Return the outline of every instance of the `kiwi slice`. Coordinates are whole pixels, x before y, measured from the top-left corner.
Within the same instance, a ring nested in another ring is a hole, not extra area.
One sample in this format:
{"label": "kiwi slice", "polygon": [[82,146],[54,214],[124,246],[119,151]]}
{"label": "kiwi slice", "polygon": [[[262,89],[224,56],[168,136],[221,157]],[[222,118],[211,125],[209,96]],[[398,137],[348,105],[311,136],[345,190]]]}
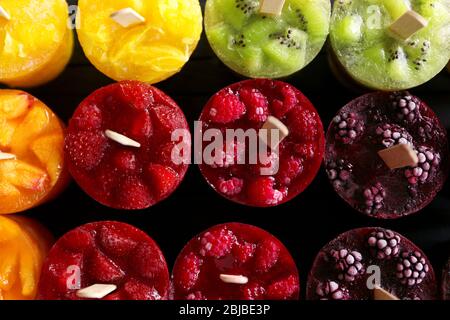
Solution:
{"label": "kiwi slice", "polygon": [[280,16],[267,16],[259,13],[260,0],[208,0],[205,9],[205,30],[211,46],[217,55],[225,64],[238,73],[245,76],[255,78],[277,78],[287,76],[301,69],[311,61],[318,53],[322,47],[328,34],[331,8],[329,0],[286,0],[284,7]]}
{"label": "kiwi slice", "polygon": [[[419,85],[429,80],[442,70],[450,58],[450,0],[343,0],[334,2],[330,31],[330,39],[332,48],[339,61],[354,80],[368,87],[381,90],[405,90]],[[388,30],[389,26],[410,8],[425,17],[429,22],[427,26],[416,33],[405,41],[394,38]]]}

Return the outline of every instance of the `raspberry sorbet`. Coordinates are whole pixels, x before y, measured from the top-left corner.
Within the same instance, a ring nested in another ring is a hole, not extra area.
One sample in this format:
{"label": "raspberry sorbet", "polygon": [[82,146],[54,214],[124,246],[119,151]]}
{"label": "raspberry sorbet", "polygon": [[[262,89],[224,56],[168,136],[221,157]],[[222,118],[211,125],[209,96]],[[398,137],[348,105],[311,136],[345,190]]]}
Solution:
{"label": "raspberry sorbet", "polygon": [[[441,189],[449,171],[449,154],[446,130],[432,110],[422,101],[407,92],[388,93],[384,92],[375,92],[360,97],[352,101],[341,109],[331,123],[327,133],[327,143],[325,157],[325,164],[329,178],[336,192],[355,209],[373,217],[390,219],[402,217],[418,211],[430,203]],[[415,160],[411,162],[407,161],[391,168],[384,159],[386,150],[389,155],[388,160],[396,162],[400,160]]]}
{"label": "raspberry sorbet", "polygon": [[[200,169],[209,184],[221,195],[236,202],[247,205],[261,207],[275,206],[290,200],[305,190],[315,177],[321,165],[324,151],[324,130],[319,116],[313,105],[298,89],[284,82],[262,79],[239,82],[223,89],[214,95],[205,106],[200,117],[204,136],[209,129],[221,132],[226,142],[219,155],[215,153],[212,163],[204,162],[200,165]],[[268,147],[265,156],[268,160],[258,157],[256,161],[250,162],[249,139],[225,139],[227,131],[242,129],[245,133],[252,129],[261,134],[261,128],[271,131],[275,128],[280,131],[280,137],[287,135],[277,146],[278,152]],[[270,174],[262,173],[262,169],[273,167],[276,161],[278,168]],[[203,143],[203,154],[208,146]]]}
{"label": "raspberry sorbet", "polygon": [[177,258],[172,275],[174,290],[174,298],[180,300],[294,300],[299,298],[299,282],[298,271],[294,261],[289,252],[279,240],[267,232],[254,226],[237,223],[229,223],[227,224],[217,225],[205,231],[188,242]]}
{"label": "raspberry sorbet", "polygon": [[[167,299],[169,288],[169,274],[165,259],[157,244],[144,232],[130,225],[123,223],[106,221],[91,223],[81,226],[69,232],[59,239],[50,251],[42,269],[41,279],[39,283],[38,298],[48,300],[70,300],[87,299],[89,295],[91,299],[120,300],[154,300]],[[98,292],[90,287],[97,284],[113,286],[114,290],[110,289],[105,296],[96,296]]]}
{"label": "raspberry sorbet", "polygon": [[[314,300],[381,300],[378,295],[381,290],[393,300],[430,300],[437,299],[437,285],[432,267],[427,257],[416,245],[401,235],[393,231],[380,228],[362,228],[345,232],[324,246],[316,257],[309,275],[307,285],[307,299]],[[379,284],[370,278],[373,274],[377,275],[375,269],[379,270]],[[375,286],[376,290],[369,287],[368,283]]]}
{"label": "raspberry sorbet", "polygon": [[[97,90],[84,100],[76,110],[69,124],[65,145],[69,171],[82,189],[93,198],[104,205],[119,209],[143,209],[149,207],[166,198],[179,186],[189,166],[184,162],[176,162],[183,156],[189,159],[191,143],[189,129],[184,114],[172,99],[159,90],[147,84],[135,81],[126,81],[113,84]],[[182,129],[185,138],[173,142],[172,135],[176,129]],[[179,146],[182,140],[184,146]]]}

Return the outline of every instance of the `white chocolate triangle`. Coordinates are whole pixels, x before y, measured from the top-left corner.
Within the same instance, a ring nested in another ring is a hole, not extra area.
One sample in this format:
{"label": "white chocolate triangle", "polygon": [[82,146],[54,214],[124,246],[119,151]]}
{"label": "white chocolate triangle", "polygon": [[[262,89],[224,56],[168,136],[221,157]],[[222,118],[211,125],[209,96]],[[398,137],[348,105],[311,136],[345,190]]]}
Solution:
{"label": "white chocolate triangle", "polygon": [[112,284],[94,284],[94,285],[81,289],[76,292],[77,297],[81,298],[92,299],[101,299],[105,297],[117,289],[117,286]]}
{"label": "white chocolate triangle", "polygon": [[248,278],[244,276],[240,275],[234,275],[224,274],[220,274],[220,278],[224,283],[235,284],[247,284],[248,282]]}
{"label": "white chocolate triangle", "polygon": [[141,144],[138,142],[127,137],[128,136],[123,135],[111,130],[106,130],[105,133],[106,136],[110,139],[122,145],[127,146],[139,148],[141,147]]}
{"label": "white chocolate triangle", "polygon": [[112,19],[123,27],[126,28],[140,24],[144,23],[146,21],[145,18],[133,9],[131,8],[125,8],[115,12],[110,15],[111,19]]}

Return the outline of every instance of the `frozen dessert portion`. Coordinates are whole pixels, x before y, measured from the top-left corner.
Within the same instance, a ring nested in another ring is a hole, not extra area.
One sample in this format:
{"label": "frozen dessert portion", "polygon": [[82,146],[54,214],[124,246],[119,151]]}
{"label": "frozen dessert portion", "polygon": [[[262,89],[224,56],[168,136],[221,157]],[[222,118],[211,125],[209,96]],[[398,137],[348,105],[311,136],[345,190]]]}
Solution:
{"label": "frozen dessert portion", "polygon": [[430,80],[444,68],[450,57],[450,2],[446,0],[424,0],[420,1],[410,0],[342,0],[334,2],[330,31],[330,38],[333,51],[341,67],[341,72],[347,72],[357,82],[368,87],[383,90],[402,90],[415,87]]}
{"label": "frozen dessert portion", "polygon": [[[203,143],[203,157],[200,169],[208,183],[220,194],[230,200],[246,205],[261,207],[275,206],[287,202],[305,190],[315,177],[322,163],[325,141],[322,123],[317,111],[308,99],[297,89],[289,84],[279,81],[259,79],[239,82],[221,90],[212,97],[204,108],[200,117],[203,133],[214,130],[223,134],[223,142],[219,150],[214,150],[213,154],[208,152],[209,144]],[[263,134],[264,130],[279,132],[279,138],[273,146]],[[243,139],[239,132],[250,135],[254,139]],[[227,131],[236,136],[227,138]]]}
{"label": "frozen dessert portion", "polygon": [[[207,0],[205,14],[205,24],[206,34],[211,46],[219,58],[229,67],[236,72],[247,77],[256,78],[276,78],[288,76],[301,69],[313,60],[323,46],[329,31],[330,11],[330,2],[326,0],[286,0],[279,14],[267,14],[262,3],[271,1],[245,0]],[[272,2],[280,2],[276,0]]]}
{"label": "frozen dessert portion", "polygon": [[143,0],[105,0],[101,1],[93,0],[79,0],[78,5],[78,17],[79,27],[77,31],[80,42],[87,57],[96,68],[109,77],[117,81],[126,80],[137,80],[153,84],[166,79],[178,72],[189,59],[199,40],[202,30],[202,14],[200,5],[198,0],[155,0],[151,1]]}
{"label": "frozen dessert portion", "polygon": [[203,232],[188,243],[179,255],[174,266],[172,277],[174,288],[174,298],[178,300],[295,300],[299,298],[299,278],[297,268],[294,261],[289,252],[279,240],[267,232],[254,226],[237,223],[226,223],[228,224],[217,225]]}
{"label": "frozen dessert portion", "polygon": [[331,122],[327,134],[327,143],[325,155],[325,164],[329,179],[337,193],[355,209],[372,217],[390,219],[398,218],[418,211],[430,203],[441,189],[449,173],[449,153],[447,135],[445,129],[435,114],[423,101],[407,92],[377,92],[362,96],[352,101],[342,108]]}
{"label": "frozen dessert portion", "polygon": [[[69,171],[82,189],[98,202],[114,208],[131,210],[148,208],[171,195],[180,184],[187,170],[191,144],[189,128],[183,113],[177,104],[163,92],[147,84],[136,81],[124,81],[98,89],[83,101],[76,110],[69,124],[65,141],[65,149]],[[183,134],[182,138],[176,140],[171,137],[178,130]]]}
{"label": "frozen dessert portion", "polygon": [[307,300],[432,300],[437,299],[437,286],[435,276],[430,262],[423,252],[413,243],[398,233],[387,229],[371,227],[351,230],[340,235],[322,248],[316,257],[308,277],[307,286]]}

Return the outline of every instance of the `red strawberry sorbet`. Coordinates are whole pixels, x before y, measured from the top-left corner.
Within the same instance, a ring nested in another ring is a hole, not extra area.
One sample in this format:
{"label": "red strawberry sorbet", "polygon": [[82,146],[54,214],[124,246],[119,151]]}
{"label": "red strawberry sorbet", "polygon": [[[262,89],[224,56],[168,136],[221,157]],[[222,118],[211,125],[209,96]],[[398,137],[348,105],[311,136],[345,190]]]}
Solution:
{"label": "red strawberry sorbet", "polygon": [[[275,206],[290,200],[305,190],[315,177],[322,163],[325,142],[323,126],[316,110],[309,100],[296,88],[286,83],[272,80],[259,79],[239,82],[223,89],[214,95],[204,108],[200,117],[204,136],[208,129],[218,130],[222,133],[224,142],[223,151],[218,155],[214,152],[213,157],[220,160],[211,162],[204,161],[199,168],[209,184],[221,195],[233,201],[247,205],[261,207]],[[266,147],[268,160],[258,157],[256,162],[250,162],[249,139],[244,142],[237,139],[229,141],[225,138],[228,129],[243,130],[253,129],[258,133],[270,115],[282,122],[289,129],[289,135],[279,144],[279,153],[272,152]],[[279,165],[278,170],[269,175],[260,173],[262,168],[268,168],[276,161]],[[203,161],[208,143],[203,141]]]}
{"label": "red strawberry sorbet", "polygon": [[[147,84],[134,81],[126,81],[113,84],[97,90],[82,102],[76,110],[69,124],[65,145],[66,155],[70,172],[81,188],[93,198],[104,205],[119,209],[144,209],[168,197],[180,184],[188,168],[187,164],[173,161],[173,154],[190,158],[188,154],[191,146],[189,129],[184,114],[172,99],[159,90]],[[108,129],[127,137],[139,143],[140,147],[126,146],[108,138],[105,133]],[[178,141],[172,141],[172,133],[177,129],[184,129],[186,135],[182,149]]]}
{"label": "red strawberry sorbet", "polygon": [[[190,241],[178,256],[174,267],[172,276],[174,289],[174,298],[180,300],[294,300],[299,298],[299,280],[297,268],[289,252],[279,240],[267,232],[254,226],[237,223],[229,223],[212,227]],[[220,275],[242,276],[246,278],[245,283],[232,283],[223,281]]]}
{"label": "red strawberry sorbet", "polygon": [[51,250],[43,267],[39,285],[38,298],[48,300],[78,300],[77,289],[72,287],[77,281],[71,278],[74,268],[80,268],[80,287],[84,288],[97,284],[113,284],[117,286],[116,290],[105,297],[104,300],[159,300],[168,298],[169,286],[169,276],[165,258],[156,243],[144,232],[128,224],[116,222],[96,222],[81,226],[67,233],[57,241]]}

